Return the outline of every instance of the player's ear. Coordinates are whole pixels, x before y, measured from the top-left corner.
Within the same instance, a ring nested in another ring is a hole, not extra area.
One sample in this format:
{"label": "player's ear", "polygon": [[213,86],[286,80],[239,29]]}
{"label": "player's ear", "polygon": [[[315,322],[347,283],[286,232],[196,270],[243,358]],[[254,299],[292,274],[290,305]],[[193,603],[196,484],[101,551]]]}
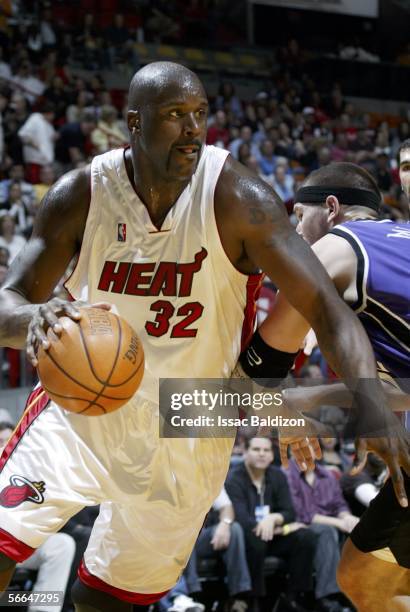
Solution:
{"label": "player's ear", "polygon": [[327,197],[326,202],[326,206],[328,214],[328,220],[333,222],[336,220],[340,213],[340,204],[337,197],[332,195],[331,195]]}
{"label": "player's ear", "polygon": [[138,133],[140,129],[140,115],[139,111],[135,110],[129,110],[127,114],[127,119],[128,127],[132,135],[136,135],[137,131]]}

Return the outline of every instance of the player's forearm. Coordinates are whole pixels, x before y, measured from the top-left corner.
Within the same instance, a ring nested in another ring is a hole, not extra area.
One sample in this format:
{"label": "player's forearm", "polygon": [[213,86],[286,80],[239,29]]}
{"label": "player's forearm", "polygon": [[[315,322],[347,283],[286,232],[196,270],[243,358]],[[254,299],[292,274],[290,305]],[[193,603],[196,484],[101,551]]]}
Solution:
{"label": "player's forearm", "polygon": [[341,304],[339,309],[345,312],[338,312],[325,306],[317,315],[313,325],[321,351],[330,366],[340,378],[345,379],[349,387],[349,381],[356,379],[375,379],[378,375],[373,351],[367,336],[359,320],[347,306]]}
{"label": "player's forearm", "polygon": [[24,349],[26,342],[28,325],[30,321],[37,309],[37,305],[30,303],[16,292],[8,289],[2,289],[0,292],[0,346],[18,349]]}

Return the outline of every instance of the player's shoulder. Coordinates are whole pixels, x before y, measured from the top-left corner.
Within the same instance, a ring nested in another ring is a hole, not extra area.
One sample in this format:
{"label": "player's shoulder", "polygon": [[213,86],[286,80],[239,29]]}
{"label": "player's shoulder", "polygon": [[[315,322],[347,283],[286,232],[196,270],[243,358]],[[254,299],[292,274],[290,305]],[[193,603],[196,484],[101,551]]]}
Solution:
{"label": "player's shoulder", "polygon": [[215,208],[226,217],[235,219],[235,224],[238,228],[242,220],[246,225],[251,224],[256,226],[281,220],[285,209],[279,197],[270,185],[263,180],[255,173],[229,155],[222,170],[215,189]]}
{"label": "player's shoulder", "polygon": [[57,228],[63,225],[65,227],[67,234],[71,231],[77,236],[82,236],[86,221],[91,197],[90,176],[90,165],[83,168],[73,170],[65,174],[57,180],[44,197],[40,205],[33,229],[33,234],[48,235]]}
{"label": "player's shoulder", "polygon": [[279,198],[271,186],[252,170],[245,166],[229,154],[220,175],[216,190],[231,197],[232,196],[247,203],[250,200],[254,202],[260,201],[263,202],[268,198],[280,201]]}

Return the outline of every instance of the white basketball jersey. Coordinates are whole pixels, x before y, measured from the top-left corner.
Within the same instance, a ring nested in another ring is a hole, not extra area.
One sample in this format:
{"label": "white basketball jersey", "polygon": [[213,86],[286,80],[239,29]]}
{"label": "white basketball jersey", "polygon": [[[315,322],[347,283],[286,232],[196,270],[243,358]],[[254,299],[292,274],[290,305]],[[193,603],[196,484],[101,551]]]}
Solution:
{"label": "white basketball jersey", "polygon": [[139,334],[145,351],[146,367],[143,382],[138,393],[143,398],[158,402],[158,378],[220,378],[229,376],[238,358],[242,341],[252,333],[255,312],[254,299],[261,276],[243,274],[236,270],[223,250],[214,214],[214,191],[228,152],[212,146],[205,146],[192,179],[169,212],[160,230],[154,226],[146,208],[135,192],[128,177],[122,148],[94,157],[91,167],[91,202],[78,264],[66,285],[73,298],[90,302],[105,301],[114,303],[118,311]]}

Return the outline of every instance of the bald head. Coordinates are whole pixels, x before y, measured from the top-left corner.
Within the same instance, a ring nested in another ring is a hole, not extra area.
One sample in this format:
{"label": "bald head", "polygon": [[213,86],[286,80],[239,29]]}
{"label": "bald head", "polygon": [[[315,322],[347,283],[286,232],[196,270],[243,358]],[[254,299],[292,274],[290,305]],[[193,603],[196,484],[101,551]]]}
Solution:
{"label": "bald head", "polygon": [[162,101],[171,95],[186,94],[198,94],[206,98],[206,94],[202,84],[196,74],[181,64],[170,62],[154,62],[145,66],[136,73],[132,79],[129,90],[129,110],[137,110],[145,106]]}

